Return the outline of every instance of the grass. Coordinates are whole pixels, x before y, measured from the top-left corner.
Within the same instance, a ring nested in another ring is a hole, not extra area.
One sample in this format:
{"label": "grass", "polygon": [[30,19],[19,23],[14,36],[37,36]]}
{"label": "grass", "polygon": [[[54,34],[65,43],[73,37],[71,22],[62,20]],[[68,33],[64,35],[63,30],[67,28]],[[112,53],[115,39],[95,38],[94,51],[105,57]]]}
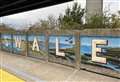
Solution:
{"label": "grass", "polygon": [[14,75],[13,75],[2,69],[0,69],[0,82],[25,82],[25,81],[21,79]]}

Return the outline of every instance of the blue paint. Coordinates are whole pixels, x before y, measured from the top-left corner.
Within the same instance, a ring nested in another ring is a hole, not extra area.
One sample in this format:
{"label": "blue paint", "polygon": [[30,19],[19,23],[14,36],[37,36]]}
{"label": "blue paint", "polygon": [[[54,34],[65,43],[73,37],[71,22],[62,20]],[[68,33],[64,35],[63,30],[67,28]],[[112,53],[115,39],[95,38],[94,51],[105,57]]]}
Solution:
{"label": "blue paint", "polygon": [[[108,45],[104,46],[99,46],[97,47],[108,48],[120,48],[120,37],[116,37],[104,36],[81,36],[80,38],[81,46],[80,50],[82,54],[87,54],[91,55],[92,48],[91,43],[92,45],[92,40],[95,39],[109,40],[108,41]],[[60,48],[64,49],[68,48],[72,48],[74,47],[75,39],[73,36],[50,36],[49,39],[49,49],[55,49],[55,45],[56,37],[59,37],[60,43]],[[44,42],[39,44],[40,48],[43,48],[41,49],[45,50],[45,46],[44,41],[45,43],[45,39],[44,35],[36,35],[38,36],[33,35],[29,35],[28,37],[28,41],[33,41],[35,36],[36,38],[37,36],[39,42],[40,41]],[[109,62],[106,63],[108,64],[101,64],[101,65],[112,69],[116,71],[120,72],[120,67],[119,65],[115,65],[113,64],[109,61]],[[11,36],[9,34],[5,34],[1,36],[3,37],[1,38],[8,39],[6,38],[11,39]],[[23,49],[19,49],[15,47],[15,43],[13,43],[14,50],[15,49],[17,49],[15,50],[19,52]],[[24,35],[20,35],[22,38],[22,40],[26,40],[26,36]],[[9,41],[8,45],[9,44],[8,48],[11,48],[10,45],[11,47],[11,43]],[[14,35],[14,39],[16,36],[18,35]],[[5,44],[4,46],[6,46]]]}
{"label": "blue paint", "polygon": [[82,47],[83,45],[83,49],[81,46],[81,51],[83,53],[89,53],[90,55],[91,51],[92,46],[91,46],[93,38],[94,39],[99,39],[108,40],[108,45],[104,46],[106,47],[113,48],[120,48],[120,37],[111,37],[99,36],[95,37],[97,36],[90,36],[92,37],[88,36],[85,36],[81,37],[81,45]]}
{"label": "blue paint", "polygon": [[[120,48],[120,37],[111,37],[97,36],[82,36],[80,37],[81,39],[81,50],[80,48],[81,53],[85,54],[83,53],[91,54],[92,46],[91,46],[93,38],[94,39],[99,39],[108,40],[108,45],[104,47],[115,48]],[[74,37],[72,36],[58,36],[60,40],[60,48],[66,49],[64,48],[70,48],[74,47],[74,43],[73,45],[74,41]],[[33,35],[29,35],[28,40],[29,41],[34,41],[34,37],[37,37],[38,38],[38,42],[39,41],[45,42],[45,38],[42,34],[42,36],[38,35],[37,36]],[[49,39],[49,47],[51,48],[55,48],[55,46],[56,36],[50,36]],[[1,38],[7,39],[11,39],[11,35],[7,34],[5,34],[1,36],[3,37]],[[16,36],[18,36],[22,37],[22,40],[26,40],[26,36],[24,35],[14,35],[13,38],[15,39]],[[11,43],[9,42],[4,45],[9,44],[7,45],[11,46]],[[71,40],[73,43],[70,43]],[[13,44],[14,46],[15,48],[15,44]],[[43,44],[40,45],[45,46]]]}

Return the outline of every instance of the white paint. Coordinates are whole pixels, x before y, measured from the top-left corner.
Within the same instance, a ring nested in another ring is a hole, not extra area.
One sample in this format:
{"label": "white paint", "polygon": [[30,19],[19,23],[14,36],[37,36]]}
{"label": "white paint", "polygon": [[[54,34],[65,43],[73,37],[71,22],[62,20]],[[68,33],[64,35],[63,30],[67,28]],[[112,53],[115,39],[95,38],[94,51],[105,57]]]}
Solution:
{"label": "white paint", "polygon": [[97,57],[96,53],[99,52],[101,52],[101,48],[97,48],[96,45],[107,45],[107,40],[92,40],[92,61],[103,63],[106,63],[106,58],[101,57]]}
{"label": "white paint", "polygon": [[7,39],[9,38],[6,36],[4,36],[4,39],[3,44],[5,44],[5,46],[9,46],[9,43]]}
{"label": "white paint", "polygon": [[64,52],[60,52],[59,49],[59,40],[60,39],[56,38],[56,55],[61,56],[65,56],[65,53]]}
{"label": "white paint", "polygon": [[5,41],[3,43],[6,45],[4,46],[9,46],[9,44],[7,40],[5,38]]}
{"label": "white paint", "polygon": [[15,40],[15,44],[17,48],[21,48],[21,44],[22,40],[21,42],[21,37],[16,37]]}
{"label": "white paint", "polygon": [[35,36],[33,43],[32,50],[34,51],[37,50],[35,51],[40,51],[37,38]]}

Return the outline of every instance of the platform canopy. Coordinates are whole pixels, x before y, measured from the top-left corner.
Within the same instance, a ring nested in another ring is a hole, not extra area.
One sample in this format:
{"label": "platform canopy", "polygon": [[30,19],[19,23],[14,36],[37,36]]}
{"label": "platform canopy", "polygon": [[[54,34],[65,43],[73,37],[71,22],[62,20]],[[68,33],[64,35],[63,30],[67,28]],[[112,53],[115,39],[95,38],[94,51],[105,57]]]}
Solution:
{"label": "platform canopy", "polygon": [[9,15],[13,14],[27,11],[31,10],[45,7],[59,4],[64,3],[69,1],[73,1],[71,0],[0,0],[0,17],[3,16]]}

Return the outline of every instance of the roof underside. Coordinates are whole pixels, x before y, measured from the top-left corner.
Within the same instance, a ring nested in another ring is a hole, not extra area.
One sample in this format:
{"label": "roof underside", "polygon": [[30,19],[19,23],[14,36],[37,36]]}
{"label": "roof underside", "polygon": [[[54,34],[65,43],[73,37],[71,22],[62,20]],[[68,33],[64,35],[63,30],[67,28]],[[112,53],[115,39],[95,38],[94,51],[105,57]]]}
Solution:
{"label": "roof underside", "polygon": [[31,10],[45,7],[58,4],[70,1],[73,1],[71,0],[0,0],[0,17],[3,16],[9,15],[13,14],[27,11]]}

